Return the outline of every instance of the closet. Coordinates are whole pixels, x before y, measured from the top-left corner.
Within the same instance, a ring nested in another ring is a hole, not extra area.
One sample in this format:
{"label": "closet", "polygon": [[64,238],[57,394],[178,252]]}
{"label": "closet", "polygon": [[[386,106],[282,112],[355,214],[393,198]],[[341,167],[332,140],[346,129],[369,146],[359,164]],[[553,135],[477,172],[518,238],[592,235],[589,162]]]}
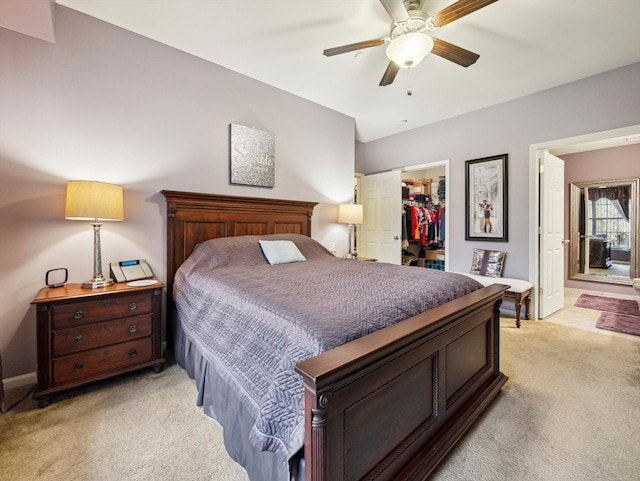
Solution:
{"label": "closet", "polygon": [[403,171],[401,175],[402,195],[402,206],[401,210],[402,226],[401,246],[402,250],[402,264],[445,270],[446,210],[446,183],[445,166],[426,169]]}
{"label": "closet", "polygon": [[[445,271],[447,257],[446,248],[448,241],[446,235],[446,203],[448,180],[449,160],[443,161],[358,177],[358,202],[364,206],[364,222],[358,228],[358,256],[376,259],[383,262],[429,267]],[[410,224],[407,220],[415,215],[415,222]]]}

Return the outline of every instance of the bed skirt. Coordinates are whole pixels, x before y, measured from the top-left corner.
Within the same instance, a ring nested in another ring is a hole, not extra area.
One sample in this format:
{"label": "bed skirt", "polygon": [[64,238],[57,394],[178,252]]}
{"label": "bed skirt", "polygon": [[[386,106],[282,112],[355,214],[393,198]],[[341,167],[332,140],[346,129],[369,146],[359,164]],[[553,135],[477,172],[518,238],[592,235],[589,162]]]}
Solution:
{"label": "bed skirt", "polygon": [[194,341],[182,328],[180,322],[177,321],[174,334],[174,355],[176,361],[196,383],[198,394],[196,404],[202,407],[205,414],[216,420],[222,426],[225,447],[229,455],[246,470],[251,481],[304,481],[304,466],[303,449],[287,463],[274,453],[257,451],[249,442],[249,435],[254,424],[253,418],[223,377],[219,375],[209,359],[207,358],[198,342]]}

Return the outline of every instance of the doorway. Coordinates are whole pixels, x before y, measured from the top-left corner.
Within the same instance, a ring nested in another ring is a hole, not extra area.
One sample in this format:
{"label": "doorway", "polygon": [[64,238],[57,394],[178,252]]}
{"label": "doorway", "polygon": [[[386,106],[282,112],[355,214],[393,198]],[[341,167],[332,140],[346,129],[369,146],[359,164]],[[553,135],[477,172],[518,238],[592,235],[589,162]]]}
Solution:
{"label": "doorway", "polygon": [[[427,256],[427,260],[423,259],[417,259],[426,262],[423,266],[448,271],[449,269],[449,237],[446,233],[446,226],[450,226],[449,221],[447,205],[450,191],[449,186],[450,179],[449,170],[449,159],[445,160],[411,166],[400,169],[403,177],[413,178],[417,179],[424,178],[431,182],[430,192],[432,198],[431,203],[435,204],[436,209],[442,209],[444,213],[444,219],[442,235],[436,242],[439,246],[438,251],[430,251]],[[413,249],[411,253],[419,255],[420,249]]]}
{"label": "doorway", "polygon": [[[449,159],[433,162],[397,168],[386,172],[357,177],[359,202],[364,205],[364,223],[358,227],[359,253],[365,257],[399,265],[402,261],[402,243],[401,239],[402,229],[401,213],[402,197],[402,176],[413,172],[417,174],[434,169],[439,170],[438,174],[443,175],[444,189],[444,197],[438,201],[444,206],[448,205],[449,187]],[[443,241],[444,253],[443,266],[447,271],[448,261],[448,251],[449,239],[446,235]],[[449,225],[448,209],[444,209],[444,226]]]}
{"label": "doorway", "polygon": [[541,266],[540,241],[540,226],[545,224],[540,207],[541,202],[540,189],[539,158],[543,152],[550,152],[556,155],[581,152],[627,144],[628,139],[640,139],[640,125],[628,127],[568,138],[555,140],[537,144],[531,144],[530,149],[530,175],[529,198],[529,280],[534,286],[534,298],[532,304],[532,319],[539,319],[539,307],[540,298],[539,294]]}

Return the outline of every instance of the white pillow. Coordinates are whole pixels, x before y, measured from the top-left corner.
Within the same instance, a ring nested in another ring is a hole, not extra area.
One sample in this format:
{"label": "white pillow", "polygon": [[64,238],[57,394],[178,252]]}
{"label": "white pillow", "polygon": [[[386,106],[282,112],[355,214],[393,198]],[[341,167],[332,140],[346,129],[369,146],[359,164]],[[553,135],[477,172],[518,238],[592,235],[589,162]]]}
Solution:
{"label": "white pillow", "polygon": [[271,265],[306,261],[306,259],[301,253],[297,247],[292,241],[286,240],[278,240],[272,241],[258,240],[263,253]]}

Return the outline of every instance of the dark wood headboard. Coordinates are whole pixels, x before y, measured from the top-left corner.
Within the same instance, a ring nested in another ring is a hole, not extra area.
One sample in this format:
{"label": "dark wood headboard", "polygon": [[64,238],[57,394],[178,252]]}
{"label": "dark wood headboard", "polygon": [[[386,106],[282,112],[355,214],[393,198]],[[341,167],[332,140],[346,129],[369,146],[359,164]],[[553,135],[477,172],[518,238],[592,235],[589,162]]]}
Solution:
{"label": "dark wood headboard", "polygon": [[283,233],[293,233],[311,236],[311,219],[315,202],[311,202],[197,193],[162,190],[167,202],[167,283],[169,296],[171,294],[175,272],[198,244],[212,238],[246,235],[259,235]]}

